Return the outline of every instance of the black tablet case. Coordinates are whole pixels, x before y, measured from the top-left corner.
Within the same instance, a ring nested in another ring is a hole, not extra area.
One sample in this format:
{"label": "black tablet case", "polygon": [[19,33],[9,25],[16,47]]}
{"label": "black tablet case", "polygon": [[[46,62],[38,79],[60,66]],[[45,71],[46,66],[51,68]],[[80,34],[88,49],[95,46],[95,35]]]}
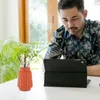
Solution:
{"label": "black tablet case", "polygon": [[86,64],[84,60],[76,59],[73,60],[71,59],[72,60],[68,59],[70,60],[64,59],[44,59],[44,65],[45,69],[44,78],[44,86],[55,86],[70,87],[87,87],[87,71]]}

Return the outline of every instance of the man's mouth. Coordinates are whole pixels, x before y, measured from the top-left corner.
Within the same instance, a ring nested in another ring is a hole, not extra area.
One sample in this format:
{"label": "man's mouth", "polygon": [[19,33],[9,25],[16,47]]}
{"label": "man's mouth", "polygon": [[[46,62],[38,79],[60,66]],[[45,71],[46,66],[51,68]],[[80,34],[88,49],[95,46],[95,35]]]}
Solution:
{"label": "man's mouth", "polygon": [[78,28],[74,27],[72,28],[68,28],[68,30],[72,30],[73,31],[77,29]]}

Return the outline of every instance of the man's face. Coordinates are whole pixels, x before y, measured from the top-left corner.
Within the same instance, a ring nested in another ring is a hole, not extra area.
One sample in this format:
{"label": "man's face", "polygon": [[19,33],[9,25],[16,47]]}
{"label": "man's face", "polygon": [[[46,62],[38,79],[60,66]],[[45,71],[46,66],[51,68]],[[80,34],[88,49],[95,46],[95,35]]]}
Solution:
{"label": "man's face", "polygon": [[60,10],[60,16],[63,24],[66,30],[68,30],[70,34],[74,35],[78,36],[77,35],[81,34],[82,31],[84,27],[84,19],[85,19],[87,15],[87,11],[84,10],[83,12],[79,12],[77,8],[75,7],[68,9],[61,10],[63,9]]}

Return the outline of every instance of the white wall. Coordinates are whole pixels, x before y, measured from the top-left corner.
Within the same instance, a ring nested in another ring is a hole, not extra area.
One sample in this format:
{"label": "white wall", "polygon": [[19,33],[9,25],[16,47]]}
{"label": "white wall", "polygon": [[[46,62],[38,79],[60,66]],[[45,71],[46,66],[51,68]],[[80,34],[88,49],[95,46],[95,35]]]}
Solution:
{"label": "white wall", "polygon": [[4,35],[3,36],[4,32],[4,10],[1,9],[4,9],[4,0],[0,0],[0,40],[3,39]]}
{"label": "white wall", "polygon": [[[100,0],[84,0],[85,2],[85,8],[88,10],[88,14],[87,19],[98,20],[100,21],[100,12],[99,14],[100,10]],[[97,1],[99,2],[96,2]]]}
{"label": "white wall", "polygon": [[2,15],[2,17],[0,19],[0,23],[2,22],[3,26],[0,24],[0,38],[2,40],[8,39],[8,38],[13,36],[17,38],[19,38],[18,22],[18,0],[0,0],[0,8],[3,8],[1,9],[0,10],[0,11]]}

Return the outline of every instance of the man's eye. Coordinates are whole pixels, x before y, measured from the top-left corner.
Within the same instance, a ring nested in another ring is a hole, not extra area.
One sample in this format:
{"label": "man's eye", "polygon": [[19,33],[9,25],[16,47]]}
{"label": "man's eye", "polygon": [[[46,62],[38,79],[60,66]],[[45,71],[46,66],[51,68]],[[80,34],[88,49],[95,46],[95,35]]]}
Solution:
{"label": "man's eye", "polygon": [[77,20],[79,18],[74,18],[76,19],[71,19],[73,20]]}
{"label": "man's eye", "polygon": [[69,20],[64,20],[66,22]]}

